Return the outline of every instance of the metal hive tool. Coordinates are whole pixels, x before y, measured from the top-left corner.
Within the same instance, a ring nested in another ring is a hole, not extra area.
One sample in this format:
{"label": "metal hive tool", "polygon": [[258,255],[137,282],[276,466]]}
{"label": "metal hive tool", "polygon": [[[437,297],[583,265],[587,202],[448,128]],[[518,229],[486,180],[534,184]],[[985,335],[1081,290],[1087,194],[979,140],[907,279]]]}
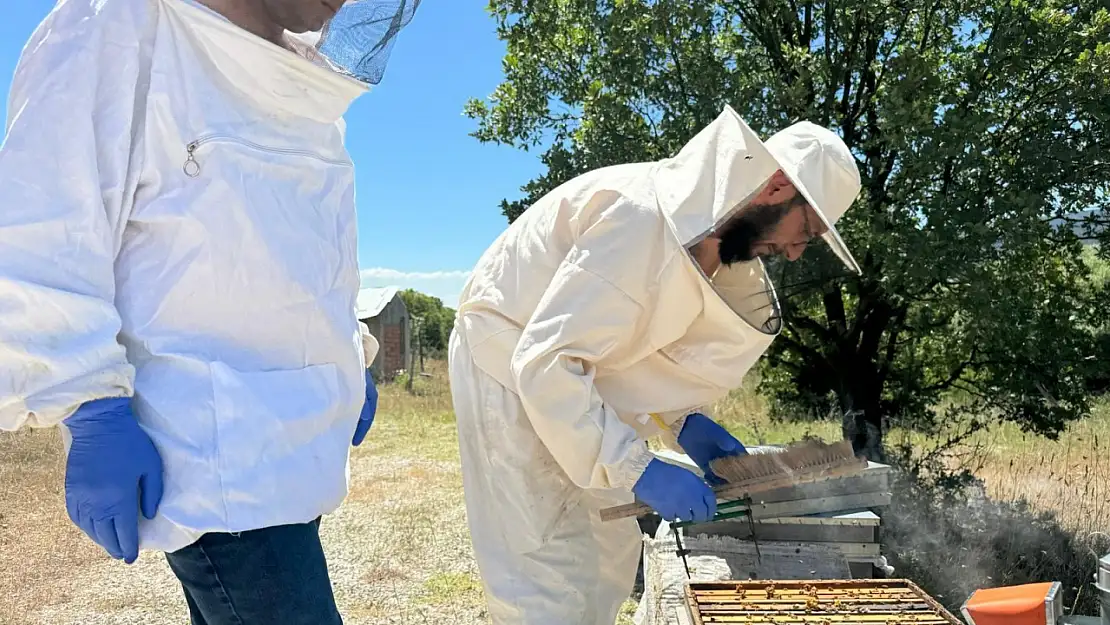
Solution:
{"label": "metal hive tool", "polygon": [[717,582],[691,582],[686,585],[686,601],[692,625],[727,624],[831,625],[959,625],[959,621],[940,604],[908,580],[812,580],[808,581],[752,580]]}

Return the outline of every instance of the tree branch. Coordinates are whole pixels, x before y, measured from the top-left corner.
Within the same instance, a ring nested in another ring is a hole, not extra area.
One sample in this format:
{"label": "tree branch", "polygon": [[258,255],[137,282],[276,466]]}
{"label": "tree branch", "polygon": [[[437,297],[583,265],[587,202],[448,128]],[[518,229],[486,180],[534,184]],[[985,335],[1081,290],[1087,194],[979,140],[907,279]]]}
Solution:
{"label": "tree branch", "polygon": [[892,326],[889,330],[887,344],[884,356],[879,367],[878,379],[880,386],[885,386],[890,371],[896,354],[898,343],[898,338],[904,327],[906,318],[908,311],[907,307],[901,307],[897,312]]}
{"label": "tree branch", "polygon": [[689,92],[686,79],[676,46],[676,40],[670,27],[673,20],[668,20],[668,25],[666,28],[668,43],[668,48],[673,62],[675,66],[675,72],[680,91],[682,95],[684,106],[688,114],[691,113],[690,106],[693,101]]}
{"label": "tree branch", "polygon": [[845,51],[845,58],[842,64],[844,70],[841,99],[839,108],[842,119],[847,117],[848,109],[848,104],[851,93],[852,81],[852,68],[859,39],[863,30],[862,24],[864,12],[860,11],[857,15],[857,19]]}
{"label": "tree branch", "polygon": [[795,27],[799,12],[796,0],[787,0],[790,10],[791,16],[790,20],[784,19],[784,30],[786,30],[794,45],[800,48],[802,44],[800,31]]}
{"label": "tree branch", "polygon": [[827,318],[831,327],[835,329],[836,333],[840,337],[846,336],[847,319],[841,291],[839,288],[835,288],[827,290],[823,293],[822,298]]}
{"label": "tree branch", "polygon": [[789,64],[782,50],[781,40],[777,37],[772,24],[761,18],[764,16],[773,19],[773,13],[772,9],[765,0],[756,0],[759,5],[753,15],[741,7],[741,2],[737,1],[731,2],[737,12],[756,38],[766,50],[772,65],[776,72],[787,78],[787,83],[798,79],[798,70]]}
{"label": "tree branch", "polygon": [[927,12],[923,20],[923,24],[922,35],[918,45],[918,52],[922,54],[926,50],[932,29],[934,16],[940,4],[940,0],[935,1]]}
{"label": "tree branch", "polygon": [[815,364],[825,370],[831,370],[832,368],[825,356],[818,351],[792,338],[786,333],[780,333],[776,340],[784,343],[786,347],[796,352],[803,358]]}
{"label": "tree branch", "polygon": [[893,310],[885,301],[879,300],[874,304],[859,326],[857,354],[860,359],[870,362],[877,360],[881,339],[886,330],[893,315]]}
{"label": "tree branch", "polygon": [[828,328],[808,317],[802,316],[792,316],[790,322],[795,325],[800,329],[806,330],[812,332],[817,335],[819,340],[830,343],[838,341],[840,338]]}
{"label": "tree branch", "polygon": [[975,364],[975,358],[977,354],[977,349],[973,346],[971,354],[967,360],[963,362],[955,368],[948,378],[935,384],[926,386],[921,389],[928,393],[947,390],[952,387],[961,380],[968,368]]}
{"label": "tree branch", "polygon": [[828,75],[826,87],[826,92],[823,104],[823,116],[822,125],[829,126],[832,119],[836,86],[838,79],[839,64],[834,63],[833,52],[837,44],[836,13],[833,7],[834,0],[825,0],[825,31],[824,52],[826,68]]}
{"label": "tree branch", "polygon": [[804,7],[803,30],[804,45],[808,50],[812,51],[813,33],[812,8],[813,0],[806,0]]}

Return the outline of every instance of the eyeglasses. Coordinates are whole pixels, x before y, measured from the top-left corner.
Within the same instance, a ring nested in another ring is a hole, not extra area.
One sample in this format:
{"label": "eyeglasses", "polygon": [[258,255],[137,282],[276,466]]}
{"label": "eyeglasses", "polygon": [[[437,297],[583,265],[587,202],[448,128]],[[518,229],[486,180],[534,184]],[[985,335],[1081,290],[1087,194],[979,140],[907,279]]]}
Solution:
{"label": "eyeglasses", "polygon": [[792,247],[806,246],[823,234],[824,228],[819,228],[823,231],[820,233],[815,232],[812,224],[812,220],[815,216],[820,221],[820,217],[816,215],[816,210],[812,208],[807,200],[799,193],[790,201],[791,210],[795,210],[799,209],[803,211],[803,233],[804,239],[790,244]]}

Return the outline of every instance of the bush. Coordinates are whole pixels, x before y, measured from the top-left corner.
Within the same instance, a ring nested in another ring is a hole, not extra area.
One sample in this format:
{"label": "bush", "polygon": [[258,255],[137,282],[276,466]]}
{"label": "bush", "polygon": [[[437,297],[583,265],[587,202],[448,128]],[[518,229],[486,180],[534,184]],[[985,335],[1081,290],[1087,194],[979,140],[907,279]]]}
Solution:
{"label": "bush", "polygon": [[911,579],[957,615],[962,603],[975,589],[1037,582],[1056,581],[1062,582],[1065,610],[1079,614],[1098,615],[1098,600],[1091,583],[1096,570],[1098,558],[1110,548],[1105,536],[1077,535],[1061,526],[1053,513],[1034,511],[1025,501],[1003,502],[988,498],[983,483],[966,472],[952,473],[937,464],[927,467],[909,457],[908,449],[890,455],[900,470],[892,488],[893,500],[883,514],[883,550],[897,577]]}

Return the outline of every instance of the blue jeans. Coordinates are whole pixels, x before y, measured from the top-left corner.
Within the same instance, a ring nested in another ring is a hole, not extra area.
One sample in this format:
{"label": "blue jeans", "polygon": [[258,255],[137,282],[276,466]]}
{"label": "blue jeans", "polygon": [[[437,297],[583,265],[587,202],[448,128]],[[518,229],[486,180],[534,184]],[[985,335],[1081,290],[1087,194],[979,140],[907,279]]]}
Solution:
{"label": "blue jeans", "polygon": [[342,625],[342,620],[336,606],[318,531],[318,520],[312,523],[274,527],[235,534],[208,533],[188,547],[167,555],[170,567],[182,584],[193,625]]}

